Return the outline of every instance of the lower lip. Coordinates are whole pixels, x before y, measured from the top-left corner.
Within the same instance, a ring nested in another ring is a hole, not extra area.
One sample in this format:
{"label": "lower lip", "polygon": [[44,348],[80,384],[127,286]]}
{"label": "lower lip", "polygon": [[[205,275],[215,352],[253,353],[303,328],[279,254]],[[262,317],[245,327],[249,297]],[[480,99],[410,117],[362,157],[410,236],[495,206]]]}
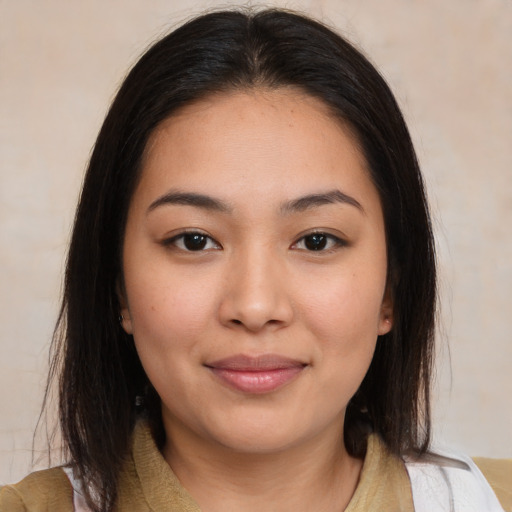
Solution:
{"label": "lower lip", "polygon": [[294,379],[304,368],[303,365],[283,368],[262,370],[259,371],[237,370],[218,368],[211,368],[212,372],[230,387],[245,393],[256,394],[262,394],[271,392],[280,388]]}

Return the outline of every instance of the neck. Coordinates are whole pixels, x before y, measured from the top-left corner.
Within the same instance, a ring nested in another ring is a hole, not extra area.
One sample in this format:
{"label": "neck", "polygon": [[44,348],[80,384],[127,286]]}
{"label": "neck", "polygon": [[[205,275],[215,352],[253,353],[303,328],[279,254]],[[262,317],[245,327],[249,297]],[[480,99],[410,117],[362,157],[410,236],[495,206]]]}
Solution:
{"label": "neck", "polygon": [[163,455],[181,482],[198,504],[203,512],[213,512],[229,510],[243,510],[247,512],[270,510],[282,512],[322,511],[327,512],[345,510],[356,488],[363,462],[348,455],[338,429],[335,433],[323,433],[296,446],[269,453],[242,452],[197,438],[194,434],[174,429],[168,438],[175,442],[166,442]]}

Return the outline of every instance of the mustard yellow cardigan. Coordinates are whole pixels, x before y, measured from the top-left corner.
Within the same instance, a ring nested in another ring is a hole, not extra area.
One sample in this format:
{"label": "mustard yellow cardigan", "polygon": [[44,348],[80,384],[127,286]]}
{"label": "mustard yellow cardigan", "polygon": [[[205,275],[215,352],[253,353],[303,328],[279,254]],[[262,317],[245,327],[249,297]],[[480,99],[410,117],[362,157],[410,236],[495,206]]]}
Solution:
{"label": "mustard yellow cardigan", "polygon": [[[121,475],[116,512],[126,511],[135,512],[200,512],[198,505],[182,486],[156,447],[146,424],[139,424],[135,430],[131,453]],[[375,434],[369,437],[367,453],[358,486],[345,512],[414,512],[410,481],[403,461],[389,453],[382,441]],[[61,467],[33,473],[15,485],[0,488],[0,512],[69,512],[73,510],[73,492],[69,481]],[[493,488],[505,511],[512,512],[512,460],[481,459],[474,459]]]}

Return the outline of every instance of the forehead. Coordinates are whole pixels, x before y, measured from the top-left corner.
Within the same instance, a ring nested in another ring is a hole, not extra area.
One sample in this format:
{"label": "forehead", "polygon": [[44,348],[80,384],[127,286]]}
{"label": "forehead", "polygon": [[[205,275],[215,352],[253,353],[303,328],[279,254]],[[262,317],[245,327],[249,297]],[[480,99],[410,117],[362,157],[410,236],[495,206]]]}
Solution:
{"label": "forehead", "polygon": [[201,192],[219,191],[226,195],[249,190],[261,197],[269,198],[279,194],[292,197],[306,193],[312,193],[312,189],[357,188],[369,189],[373,187],[367,169],[367,165],[353,132],[321,101],[300,91],[292,89],[258,90],[212,95],[185,107],[161,123],[151,136],[144,155],[141,180],[146,188],[155,188],[155,194],[166,188],[194,188]]}
{"label": "forehead", "polygon": [[[289,145],[295,137],[299,146],[302,141],[300,137],[312,138],[312,134],[316,131],[316,138],[334,131],[350,141],[353,152],[360,153],[358,140],[353,129],[324,102],[295,87],[283,87],[276,89],[261,88],[245,89],[211,94],[179,109],[158,125],[149,138],[144,154],[146,161],[155,151],[155,146],[159,146],[157,151],[174,136],[176,144],[186,141],[188,145],[196,142],[201,145],[209,142],[213,145],[229,138],[234,142],[239,134],[239,142],[244,136],[252,137],[253,145],[257,144],[267,136],[267,144],[273,140],[283,142],[287,135],[292,135],[285,141]],[[362,164],[367,165],[363,157],[359,154]],[[274,138],[280,132],[284,137]],[[251,141],[246,139],[247,146],[251,145]]]}

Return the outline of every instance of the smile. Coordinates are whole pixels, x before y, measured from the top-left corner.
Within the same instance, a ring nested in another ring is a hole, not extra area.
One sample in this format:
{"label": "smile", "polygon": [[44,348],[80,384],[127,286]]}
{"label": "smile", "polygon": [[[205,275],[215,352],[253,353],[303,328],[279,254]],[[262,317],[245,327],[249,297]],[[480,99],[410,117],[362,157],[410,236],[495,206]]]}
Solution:
{"label": "smile", "polygon": [[214,375],[231,388],[248,394],[262,394],[271,392],[280,388],[295,379],[307,365],[303,362],[270,354],[258,357],[251,357],[243,355],[239,355],[212,362],[205,365]]}

